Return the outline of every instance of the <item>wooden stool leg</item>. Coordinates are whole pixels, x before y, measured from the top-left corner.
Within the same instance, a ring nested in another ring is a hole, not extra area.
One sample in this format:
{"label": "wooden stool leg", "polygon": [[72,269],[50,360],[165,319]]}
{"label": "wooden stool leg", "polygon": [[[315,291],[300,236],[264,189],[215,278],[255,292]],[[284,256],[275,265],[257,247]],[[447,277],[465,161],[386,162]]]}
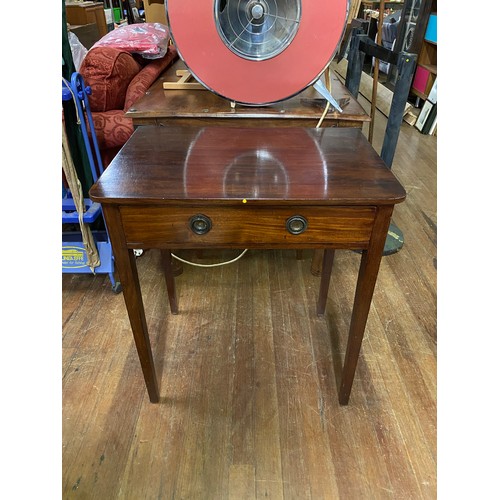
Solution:
{"label": "wooden stool leg", "polygon": [[324,314],[325,310],[329,287],[331,274],[333,266],[335,250],[331,249],[325,249],[323,254],[323,258],[321,278],[318,301],[317,304],[317,314],[321,316]]}
{"label": "wooden stool leg", "polygon": [[172,258],[170,250],[163,250],[162,248],[161,252],[162,262],[166,284],[171,313],[174,314],[178,314],[178,308],[176,294],[174,274],[172,262]]}

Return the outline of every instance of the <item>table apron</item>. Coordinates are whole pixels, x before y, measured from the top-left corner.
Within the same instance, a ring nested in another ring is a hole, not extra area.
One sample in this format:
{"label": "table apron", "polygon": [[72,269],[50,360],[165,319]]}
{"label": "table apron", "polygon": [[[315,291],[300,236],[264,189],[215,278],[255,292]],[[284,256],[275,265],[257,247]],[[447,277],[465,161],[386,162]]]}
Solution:
{"label": "table apron", "polygon": [[[244,203],[240,206],[217,206],[208,204],[204,206],[120,206],[120,212],[127,248],[202,248],[206,247],[233,248],[328,248],[364,249],[368,248],[377,211],[377,206],[277,206],[265,206],[253,207]],[[209,217],[212,228],[205,234],[196,234],[190,227],[190,218],[199,214]],[[291,234],[286,227],[287,220],[293,216],[302,216],[307,222],[307,228],[300,234]]]}
{"label": "table apron", "polygon": [[[138,117],[131,115],[134,127],[145,125],[151,125],[168,127],[173,126],[201,127],[205,126],[242,127],[248,128],[277,127],[300,127],[313,128],[317,125],[319,118],[315,118],[279,117],[274,118],[267,115],[259,118],[253,117],[219,117],[215,116],[203,117],[196,116],[182,117],[177,116],[168,119],[152,117]],[[343,117],[342,119],[325,118],[324,125],[329,127],[358,128],[362,128],[363,124],[369,122],[369,119],[365,121],[356,118],[351,119]]]}

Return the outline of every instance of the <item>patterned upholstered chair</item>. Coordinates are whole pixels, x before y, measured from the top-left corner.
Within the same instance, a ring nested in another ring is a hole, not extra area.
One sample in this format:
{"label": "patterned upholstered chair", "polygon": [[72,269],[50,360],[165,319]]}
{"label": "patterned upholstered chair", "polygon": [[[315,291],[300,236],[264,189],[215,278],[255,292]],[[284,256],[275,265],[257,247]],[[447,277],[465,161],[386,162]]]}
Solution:
{"label": "patterned upholstered chair", "polygon": [[122,50],[111,47],[96,46],[91,49],[85,57],[79,70],[85,82],[92,90],[89,101],[103,163],[105,168],[133,133],[132,119],[126,117],[125,113],[147,90],[163,71],[177,59],[177,53],[174,46],[170,46],[165,56],[159,59],[146,59]]}

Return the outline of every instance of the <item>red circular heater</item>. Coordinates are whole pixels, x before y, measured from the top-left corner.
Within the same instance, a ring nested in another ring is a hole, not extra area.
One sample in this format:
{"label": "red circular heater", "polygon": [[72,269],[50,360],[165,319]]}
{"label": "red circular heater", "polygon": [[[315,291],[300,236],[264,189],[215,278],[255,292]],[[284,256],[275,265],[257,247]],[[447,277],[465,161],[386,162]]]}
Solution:
{"label": "red circular heater", "polygon": [[180,56],[193,76],[209,90],[232,101],[249,105],[264,105],[290,98],[316,82],[333,58],[343,34],[348,10],[348,0],[166,0],[167,18],[172,38]]}

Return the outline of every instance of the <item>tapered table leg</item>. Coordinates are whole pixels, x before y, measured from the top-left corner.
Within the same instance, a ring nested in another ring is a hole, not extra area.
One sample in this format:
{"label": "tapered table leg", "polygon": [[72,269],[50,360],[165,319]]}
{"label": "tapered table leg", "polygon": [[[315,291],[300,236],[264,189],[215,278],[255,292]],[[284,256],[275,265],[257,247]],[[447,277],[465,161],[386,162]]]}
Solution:
{"label": "tapered table leg", "polygon": [[341,405],[347,405],[348,403],[365,329],[382,256],[393,207],[389,206],[379,208],[368,249],[363,251],[359,271],[351,320],[347,346],[341,378],[339,394],[339,401]]}
{"label": "tapered table leg", "polygon": [[116,265],[119,274],[126,306],[133,335],[148,393],[151,402],[156,404],[159,400],[159,391],[146,321],[136,263],[136,259],[132,249],[127,248],[122,226],[119,209],[114,206],[104,207],[104,214],[108,229]]}
{"label": "tapered table leg", "polygon": [[178,307],[176,294],[174,272],[172,262],[172,258],[170,250],[163,250],[162,248],[161,252],[163,269],[166,283],[167,291],[171,312],[173,314],[178,314]]}
{"label": "tapered table leg", "polygon": [[317,305],[317,315],[323,315],[325,310],[329,287],[331,274],[333,266],[335,250],[331,249],[325,249],[324,251],[322,267],[319,294]]}

